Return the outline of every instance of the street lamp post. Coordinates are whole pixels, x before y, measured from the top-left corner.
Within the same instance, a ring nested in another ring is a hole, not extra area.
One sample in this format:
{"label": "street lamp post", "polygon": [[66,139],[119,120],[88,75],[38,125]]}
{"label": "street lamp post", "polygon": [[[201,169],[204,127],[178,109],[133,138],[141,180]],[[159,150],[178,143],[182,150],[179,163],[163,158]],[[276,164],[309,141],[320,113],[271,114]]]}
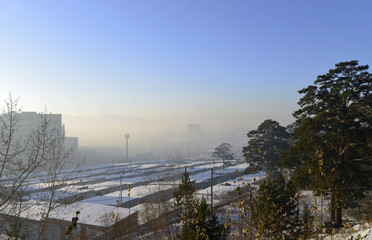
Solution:
{"label": "street lamp post", "polygon": [[[125,134],[126,142],[126,161],[128,164],[129,160],[128,147],[128,140],[130,136],[129,133],[127,133]],[[132,164],[130,160],[131,175],[132,173]]]}
{"label": "street lamp post", "polygon": [[158,196],[158,206],[159,218],[161,216],[160,205],[160,199],[161,201],[160,196],[161,198],[160,193],[160,186],[161,184],[159,183],[165,181],[163,179],[159,179],[158,189],[159,187]]}

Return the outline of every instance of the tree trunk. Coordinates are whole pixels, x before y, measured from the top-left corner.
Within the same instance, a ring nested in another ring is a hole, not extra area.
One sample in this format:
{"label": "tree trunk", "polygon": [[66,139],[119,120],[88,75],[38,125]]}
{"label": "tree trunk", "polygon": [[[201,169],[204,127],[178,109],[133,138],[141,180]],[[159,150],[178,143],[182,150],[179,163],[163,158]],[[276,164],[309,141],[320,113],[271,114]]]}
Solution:
{"label": "tree trunk", "polygon": [[329,209],[330,211],[330,220],[332,224],[335,222],[335,201],[334,194],[332,191],[331,196]]}
{"label": "tree trunk", "polygon": [[335,210],[337,211],[335,211],[336,213],[335,226],[337,227],[341,227],[342,225],[342,211],[341,207],[337,207]]}

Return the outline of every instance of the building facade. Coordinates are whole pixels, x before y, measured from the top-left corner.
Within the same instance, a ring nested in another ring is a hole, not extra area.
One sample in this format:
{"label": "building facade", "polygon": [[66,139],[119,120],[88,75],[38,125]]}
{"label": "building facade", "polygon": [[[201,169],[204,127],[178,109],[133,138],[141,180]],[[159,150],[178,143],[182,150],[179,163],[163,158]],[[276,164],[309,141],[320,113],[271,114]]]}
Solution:
{"label": "building facade", "polygon": [[[18,121],[15,127],[14,138],[20,143],[24,145],[29,141],[36,136],[38,132],[45,126],[47,126],[46,133],[48,136],[48,142],[61,149],[71,151],[71,157],[78,157],[78,137],[65,137],[65,126],[62,122],[62,114],[41,114],[34,112],[24,112],[16,113],[16,112],[12,114],[16,114]],[[2,117],[5,124],[9,121],[7,117],[3,113]]]}

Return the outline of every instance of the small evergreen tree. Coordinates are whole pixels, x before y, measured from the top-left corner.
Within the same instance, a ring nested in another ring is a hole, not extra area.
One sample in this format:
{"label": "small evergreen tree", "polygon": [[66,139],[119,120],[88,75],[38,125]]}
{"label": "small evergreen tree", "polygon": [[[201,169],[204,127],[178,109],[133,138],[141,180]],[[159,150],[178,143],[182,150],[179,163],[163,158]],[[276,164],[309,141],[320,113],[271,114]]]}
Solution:
{"label": "small evergreen tree", "polygon": [[191,223],[188,227],[190,231],[186,231],[190,234],[183,239],[200,239],[219,240],[226,239],[227,234],[227,230],[225,229],[224,224],[219,223],[217,217],[214,213],[208,206],[204,197],[199,203],[199,201],[195,201],[193,216],[193,219]]}
{"label": "small evergreen tree", "polygon": [[193,185],[186,169],[183,174],[181,182],[178,186],[178,189],[174,193],[174,195],[176,202],[175,204],[177,208],[181,208],[181,226],[182,228],[180,238],[183,239],[208,239],[210,240],[217,239],[217,240],[226,238],[227,232],[223,224],[220,224],[217,219],[217,217],[211,210],[208,206],[204,198],[200,201],[194,199],[194,194],[197,189]]}
{"label": "small evergreen tree", "polygon": [[285,182],[283,176],[279,174],[277,177],[271,180],[267,180],[260,184],[255,197],[251,211],[252,215],[253,224],[257,231],[256,237],[268,237],[271,239],[295,239],[298,235],[298,229],[300,226],[300,221],[298,207],[298,199],[297,192],[293,184]]}
{"label": "small evergreen tree", "polygon": [[307,239],[311,237],[313,220],[314,220],[313,216],[311,216],[311,211],[306,203],[303,208],[302,217],[302,235],[304,239]]}
{"label": "small evergreen tree", "polygon": [[193,209],[194,211],[193,202],[193,195],[196,190],[197,190],[193,185],[189,176],[189,174],[185,167],[185,172],[184,172],[182,177],[181,182],[178,186],[178,188],[174,193],[175,201],[176,199],[175,206],[177,209],[181,208],[181,213],[177,212],[181,218],[182,231],[181,236],[188,236],[190,230],[188,226],[190,225],[193,218]]}

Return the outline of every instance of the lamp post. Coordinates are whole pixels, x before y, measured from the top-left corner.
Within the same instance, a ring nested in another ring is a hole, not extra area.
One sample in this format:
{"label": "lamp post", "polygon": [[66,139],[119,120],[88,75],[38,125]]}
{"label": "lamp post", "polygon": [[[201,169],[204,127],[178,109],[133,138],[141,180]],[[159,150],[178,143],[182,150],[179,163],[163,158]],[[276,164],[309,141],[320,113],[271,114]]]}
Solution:
{"label": "lamp post", "polygon": [[[129,157],[128,152],[128,140],[130,136],[129,133],[127,133],[125,134],[126,142],[126,160],[127,164],[129,162],[129,158],[128,155]],[[132,173],[132,164],[130,160],[131,175]]]}
{"label": "lamp post", "polygon": [[163,179],[159,179],[159,181],[158,188],[159,186],[158,197],[158,206],[159,218],[161,216],[160,205],[160,199],[161,201],[160,196],[160,184],[161,186],[160,182],[161,182],[165,181]]}

